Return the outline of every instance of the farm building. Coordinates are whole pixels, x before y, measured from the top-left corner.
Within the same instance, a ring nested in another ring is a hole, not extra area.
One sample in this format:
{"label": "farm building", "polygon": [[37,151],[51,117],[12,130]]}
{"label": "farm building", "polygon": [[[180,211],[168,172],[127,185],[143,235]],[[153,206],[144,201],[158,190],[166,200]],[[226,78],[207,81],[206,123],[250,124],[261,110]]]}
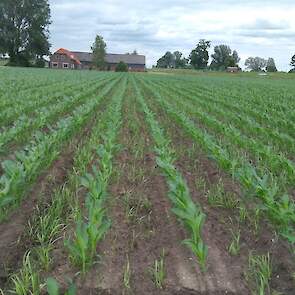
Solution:
{"label": "farm building", "polygon": [[[86,52],[82,52],[70,51],[66,49],[61,48],[55,52],[50,58],[50,67],[58,69],[88,69],[93,66],[92,59],[92,53]],[[145,56],[136,54],[106,54],[105,58],[106,66],[106,70],[115,70],[117,64],[121,61],[127,64],[130,71],[145,71]]]}
{"label": "farm building", "polygon": [[226,71],[230,73],[235,73],[239,72],[239,67],[227,67]]}

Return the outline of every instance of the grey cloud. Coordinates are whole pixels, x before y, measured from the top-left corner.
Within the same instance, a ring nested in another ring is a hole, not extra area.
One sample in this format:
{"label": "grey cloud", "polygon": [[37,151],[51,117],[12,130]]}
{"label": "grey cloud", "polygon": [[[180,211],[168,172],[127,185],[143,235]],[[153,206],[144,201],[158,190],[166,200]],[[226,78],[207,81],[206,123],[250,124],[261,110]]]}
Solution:
{"label": "grey cloud", "polygon": [[[200,38],[211,39],[214,46],[224,42],[245,55],[259,55],[264,45],[259,43],[259,38],[263,38],[269,42],[273,42],[277,39],[281,40],[282,45],[288,52],[295,51],[295,42],[291,40],[295,38],[294,25],[288,19],[284,21],[274,20],[270,21],[264,16],[247,24],[247,16],[241,18],[241,22],[223,23],[229,9],[236,9],[241,12],[247,7],[256,11],[260,9],[263,16],[266,2],[255,0],[241,1],[227,0],[223,1],[215,0],[210,1],[204,0],[159,0],[155,1],[137,0],[74,0],[49,0],[52,12],[51,39],[53,46],[52,50],[63,47],[74,50],[89,50],[96,34],[102,34],[108,45],[108,51],[116,53],[125,52],[135,49],[142,53],[147,55],[147,62],[150,66],[167,50],[180,50],[187,55]],[[181,18],[194,13],[202,16],[202,12],[206,12],[208,16],[196,27],[189,22]],[[279,7],[295,7],[293,0],[281,0]],[[277,1],[267,1],[269,6],[278,5]],[[210,18],[210,12],[215,13],[215,18]],[[249,42],[253,42],[253,46],[249,46]],[[287,64],[281,65],[286,68]]]}
{"label": "grey cloud", "polygon": [[240,29],[251,30],[280,30],[289,29],[290,27],[289,22],[285,20],[277,21],[272,21],[265,19],[257,19],[255,22],[248,25],[246,25],[240,26]]}

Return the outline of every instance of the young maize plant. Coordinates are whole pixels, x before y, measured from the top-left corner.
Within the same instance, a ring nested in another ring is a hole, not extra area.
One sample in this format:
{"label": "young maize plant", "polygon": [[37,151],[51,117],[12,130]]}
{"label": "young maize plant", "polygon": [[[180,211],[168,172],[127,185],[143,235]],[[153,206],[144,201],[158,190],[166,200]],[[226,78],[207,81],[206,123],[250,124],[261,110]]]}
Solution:
{"label": "young maize plant", "polygon": [[[60,290],[58,282],[53,278],[48,278],[46,281],[47,291],[49,295],[62,295],[60,292]],[[63,295],[75,295],[77,291],[75,285],[72,283],[70,283],[70,285],[67,291],[64,292]]]}
{"label": "young maize plant", "polygon": [[[61,237],[64,226],[68,218],[72,219],[75,214],[76,207],[75,204],[75,197],[81,181],[83,182],[81,175],[85,175],[88,166],[91,162],[93,158],[93,154],[99,145],[100,139],[99,137],[105,125],[104,120],[108,118],[110,113],[109,107],[102,118],[102,121],[98,120],[94,126],[88,138],[77,147],[74,158],[74,167],[68,178],[69,180],[67,184],[62,186],[56,191],[52,197],[52,203],[46,209],[42,208],[37,208],[35,213],[32,219],[29,223],[29,235],[36,245],[31,251],[35,253],[34,259],[39,266],[39,270],[49,271],[53,257],[51,257],[51,252],[54,247],[54,242]],[[16,278],[21,276],[18,273],[11,277],[10,281],[14,288],[11,292],[18,294],[19,284],[15,283]],[[26,262],[20,272],[26,274],[28,267]],[[95,228],[90,229],[92,240],[95,240]],[[84,180],[84,185],[85,187],[89,186]],[[97,217],[91,213],[92,218]],[[24,260],[28,260],[25,254]],[[94,245],[89,247],[90,248],[94,249]],[[64,293],[69,295],[74,293]],[[99,233],[97,233],[98,238],[99,240]],[[77,215],[81,215],[80,211]],[[96,190],[94,187],[92,191]],[[28,292],[22,294],[29,294]]]}
{"label": "young maize plant", "polygon": [[196,127],[195,123],[188,117],[186,113],[175,108],[169,103],[150,85],[142,80],[142,84],[153,93],[156,100],[169,115],[181,126],[209,153],[211,157],[217,161],[221,168],[232,174],[233,178],[237,180],[243,185],[245,192],[258,198],[261,202],[261,206],[271,222],[276,226],[280,234],[292,244],[295,244],[295,232],[294,228],[295,220],[295,202],[286,194],[281,195],[280,191],[273,176],[269,172],[264,171],[261,177],[258,172],[248,160],[241,156],[234,159],[227,149],[223,148],[217,143],[213,136],[204,131]]}
{"label": "young maize plant", "polygon": [[191,235],[191,237],[183,241],[184,244],[189,247],[196,256],[200,265],[202,271],[206,271],[206,261],[208,253],[208,248],[204,243],[201,236],[202,228],[205,220],[205,216],[200,207],[193,202],[190,196],[189,190],[185,181],[182,176],[173,164],[175,159],[174,157],[174,153],[170,147],[170,141],[165,136],[163,131],[154,117],[154,114],[149,109],[138,87],[133,79],[134,87],[136,91],[138,101],[139,101],[148,123],[149,124],[152,136],[156,144],[155,150],[157,154],[156,160],[158,165],[164,173],[169,187],[169,197],[174,206],[172,210],[183,224]]}
{"label": "young maize plant", "polygon": [[[81,92],[79,91],[81,86],[70,89],[70,91],[66,91],[63,95],[67,94],[69,96],[64,96],[63,100],[57,101],[57,103],[50,105],[46,108],[43,107],[34,111],[36,115],[32,118],[26,115],[22,115],[18,120],[14,122],[14,126],[5,128],[0,135],[0,154],[6,153],[9,147],[9,143],[13,142],[14,144],[28,140],[29,136],[35,131],[50,124],[59,118],[63,114],[73,110],[75,108],[85,102],[88,98],[95,91],[101,87],[109,81],[105,78],[103,79],[99,79],[99,81],[92,81],[89,86],[85,91]],[[76,94],[75,89],[77,92]]]}
{"label": "young maize plant", "polygon": [[65,245],[69,252],[70,258],[74,264],[80,267],[83,275],[85,275],[90,266],[93,264],[93,260],[96,254],[96,248],[98,243],[103,237],[106,232],[112,223],[106,218],[106,211],[104,208],[105,199],[107,194],[107,188],[110,177],[112,173],[112,161],[113,155],[117,149],[117,146],[115,142],[118,131],[121,125],[121,107],[127,81],[125,79],[120,94],[115,95],[116,99],[113,104],[107,117],[103,139],[103,144],[99,145],[97,152],[99,160],[96,166],[92,165],[92,173],[86,173],[84,177],[81,178],[81,185],[87,189],[86,204],[86,209],[88,213],[88,217],[85,222],[82,213],[78,215],[77,224],[74,239],[65,241]]}
{"label": "young maize plant", "polygon": [[57,124],[55,129],[51,128],[52,130],[49,134],[38,132],[35,135],[35,139],[31,145],[27,147],[21,152],[16,152],[16,161],[7,160],[2,163],[2,167],[5,173],[0,177],[0,221],[11,211],[9,207],[18,205],[30,186],[36,179],[40,173],[44,169],[56,158],[64,142],[70,138],[75,133],[82,128],[85,124],[94,114],[93,110],[97,107],[102,98],[111,90],[118,80],[115,80],[110,83],[104,88],[99,96],[91,99],[88,102],[74,110],[73,114],[64,119],[60,120]]}

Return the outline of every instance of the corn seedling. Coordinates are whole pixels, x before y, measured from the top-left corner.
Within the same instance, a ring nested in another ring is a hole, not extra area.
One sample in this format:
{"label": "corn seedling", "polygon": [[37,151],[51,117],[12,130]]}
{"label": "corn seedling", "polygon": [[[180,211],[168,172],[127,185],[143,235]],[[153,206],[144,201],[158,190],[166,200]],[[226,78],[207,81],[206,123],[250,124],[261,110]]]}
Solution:
{"label": "corn seedling", "polygon": [[65,245],[69,252],[72,260],[75,265],[80,266],[83,274],[85,274],[88,269],[91,265],[96,252],[96,246],[99,240],[101,240],[104,235],[110,226],[110,221],[107,220],[105,216],[105,210],[101,209],[97,210],[97,206],[90,209],[89,218],[89,222],[78,221],[75,233],[75,236],[73,240],[66,240]]}
{"label": "corn seedling", "polygon": [[[49,295],[62,295],[60,292],[60,288],[58,282],[53,278],[48,278],[46,281],[47,291]],[[63,295],[76,295],[77,293],[75,285],[72,283],[70,283],[70,285],[67,291],[64,292]]]}

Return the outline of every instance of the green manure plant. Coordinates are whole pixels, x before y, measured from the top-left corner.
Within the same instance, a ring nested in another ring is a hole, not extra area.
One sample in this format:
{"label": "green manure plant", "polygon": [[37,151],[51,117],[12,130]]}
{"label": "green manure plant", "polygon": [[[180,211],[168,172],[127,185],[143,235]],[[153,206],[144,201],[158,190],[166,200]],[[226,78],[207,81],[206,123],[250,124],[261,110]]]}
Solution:
{"label": "green manure plant", "polygon": [[231,193],[227,192],[225,192],[224,187],[220,179],[219,181],[213,188],[208,191],[206,195],[208,202],[211,206],[224,208],[229,209],[233,209],[237,207],[239,202],[237,198]]}
{"label": "green manure plant", "polygon": [[123,276],[123,280],[124,286],[126,289],[130,289],[131,288],[130,284],[131,274],[131,269],[130,264],[129,257],[130,256],[126,255],[126,263],[124,267]]}
{"label": "green manure plant", "polygon": [[237,256],[239,254],[240,250],[240,230],[237,230],[236,232],[231,229],[232,240],[228,248],[229,253],[233,256]]}
{"label": "green manure plant", "polygon": [[248,269],[245,275],[247,280],[250,284],[252,287],[254,294],[261,295],[263,295],[270,292],[270,283],[272,272],[272,265],[270,255],[268,252],[266,255],[255,255],[252,251],[249,256],[248,263]]}
{"label": "green manure plant", "polygon": [[165,265],[164,266],[165,252],[163,248],[160,258],[155,260],[153,266],[152,265],[149,269],[149,271],[152,277],[152,279],[154,283],[157,288],[162,289],[164,288],[164,281],[166,276]]}
{"label": "green manure plant", "polygon": [[22,269],[18,272],[20,273],[13,274],[10,279],[12,283],[13,289],[9,290],[13,294],[19,295],[23,295],[32,294],[37,295],[41,294],[41,285],[39,273],[36,266],[34,264],[31,257],[31,252],[29,251],[23,256]]}

